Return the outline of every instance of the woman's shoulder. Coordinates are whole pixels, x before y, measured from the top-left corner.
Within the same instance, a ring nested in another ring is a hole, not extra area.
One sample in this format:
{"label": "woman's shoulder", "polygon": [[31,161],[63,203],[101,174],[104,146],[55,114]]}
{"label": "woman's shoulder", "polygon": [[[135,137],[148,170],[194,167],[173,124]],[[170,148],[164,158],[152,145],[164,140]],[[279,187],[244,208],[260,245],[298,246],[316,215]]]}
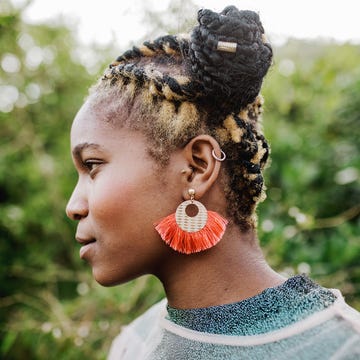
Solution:
{"label": "woman's shoulder", "polygon": [[[360,352],[360,314],[354,309],[347,305],[339,291],[331,290],[336,300],[325,309],[320,310],[284,328],[264,334],[249,336],[234,336],[206,333],[192,330],[174,323],[167,317],[167,300],[165,299],[156,304],[122,330],[121,334],[113,341],[108,360],[124,359],[145,359],[149,354],[151,358],[174,358],[172,351],[178,348],[177,344],[183,344],[182,352],[186,353],[195,349],[203,354],[210,352],[213,347],[230,349],[234,356],[243,355],[252,349],[251,358],[260,358],[255,356],[264,351],[270,351],[274,356],[279,354],[276,349],[279,344],[291,353],[291,349],[298,346],[299,338],[303,344],[306,342],[309,346],[305,347],[297,354],[292,354],[291,358],[315,358],[317,353],[323,354],[325,359],[329,355],[335,355],[341,358],[358,356]],[[167,356],[161,357],[159,353]]]}
{"label": "woman's shoulder", "polygon": [[128,325],[127,324],[126,329],[133,331],[138,331],[141,336],[146,336],[147,330],[150,330],[158,319],[166,313],[166,309],[167,299],[165,298],[160,301],[152,306],[146,311]]}
{"label": "woman's shoulder", "polygon": [[[159,329],[158,323],[161,317],[163,317],[166,311],[167,298],[165,298],[152,306],[143,314],[137,318],[127,326],[123,327],[121,333],[113,340],[107,360],[128,359],[126,358],[133,359],[137,358],[138,354],[142,352],[146,342],[146,339],[150,337],[153,333]],[[136,355],[130,353],[136,350]]]}

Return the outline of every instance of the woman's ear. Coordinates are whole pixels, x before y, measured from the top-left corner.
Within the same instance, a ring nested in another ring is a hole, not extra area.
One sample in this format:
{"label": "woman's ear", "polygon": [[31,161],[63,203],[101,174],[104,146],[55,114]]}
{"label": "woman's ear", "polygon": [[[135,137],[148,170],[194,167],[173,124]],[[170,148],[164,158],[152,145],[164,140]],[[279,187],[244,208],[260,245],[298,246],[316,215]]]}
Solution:
{"label": "woman's ear", "polygon": [[220,156],[221,152],[221,149],[217,141],[212,137],[208,135],[199,135],[194,138],[187,144],[183,150],[184,151],[184,155],[189,166],[192,170],[192,175],[187,177],[186,189],[183,190],[183,198],[188,199],[189,197],[188,192],[189,188],[193,188],[196,192],[195,199],[198,199],[204,196],[218,178],[221,166],[221,161],[217,160],[213,155]]}

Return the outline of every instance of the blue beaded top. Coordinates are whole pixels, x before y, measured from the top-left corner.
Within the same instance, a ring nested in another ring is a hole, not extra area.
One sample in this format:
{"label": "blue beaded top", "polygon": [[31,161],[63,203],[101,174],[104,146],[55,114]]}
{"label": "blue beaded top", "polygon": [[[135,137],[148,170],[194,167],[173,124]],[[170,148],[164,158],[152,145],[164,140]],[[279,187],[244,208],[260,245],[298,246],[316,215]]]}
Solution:
{"label": "blue beaded top", "polygon": [[336,299],[335,295],[329,290],[322,287],[312,281],[304,275],[298,275],[289,279],[279,286],[267,289],[254,297],[235,303],[209,307],[207,308],[185,309],[177,309],[167,306],[168,316],[170,320],[179,325],[197,331],[216,334],[245,336],[262,334],[285,327],[305,318],[314,313],[324,309],[331,305]]}

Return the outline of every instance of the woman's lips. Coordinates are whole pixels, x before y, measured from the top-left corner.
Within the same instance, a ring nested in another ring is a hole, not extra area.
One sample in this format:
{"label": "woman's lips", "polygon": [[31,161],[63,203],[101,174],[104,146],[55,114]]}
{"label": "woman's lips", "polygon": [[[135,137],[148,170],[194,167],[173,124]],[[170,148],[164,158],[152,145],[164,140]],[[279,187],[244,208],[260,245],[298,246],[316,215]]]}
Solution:
{"label": "woman's lips", "polygon": [[96,242],[96,239],[86,239],[78,238],[77,236],[76,240],[82,245],[79,252],[80,258],[83,259],[85,258],[87,252],[91,249],[92,245]]}

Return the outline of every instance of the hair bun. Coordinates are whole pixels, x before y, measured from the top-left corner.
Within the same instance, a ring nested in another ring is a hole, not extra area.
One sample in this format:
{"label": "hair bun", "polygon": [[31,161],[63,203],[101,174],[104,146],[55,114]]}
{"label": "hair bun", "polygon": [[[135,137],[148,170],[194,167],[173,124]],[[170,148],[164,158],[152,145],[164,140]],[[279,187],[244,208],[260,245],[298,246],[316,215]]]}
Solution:
{"label": "hair bun", "polygon": [[[192,31],[189,47],[190,67],[195,79],[202,84],[204,91],[204,97],[210,98],[216,106],[221,106],[222,109],[228,108],[228,112],[237,111],[254,101],[260,90],[262,82],[272,62],[272,50],[270,45],[264,41],[264,30],[260,21],[258,14],[252,11],[240,11],[234,6],[228,6],[220,14],[204,8],[198,12],[198,25]],[[224,46],[233,46],[233,52],[222,51],[219,42],[231,43]]]}

